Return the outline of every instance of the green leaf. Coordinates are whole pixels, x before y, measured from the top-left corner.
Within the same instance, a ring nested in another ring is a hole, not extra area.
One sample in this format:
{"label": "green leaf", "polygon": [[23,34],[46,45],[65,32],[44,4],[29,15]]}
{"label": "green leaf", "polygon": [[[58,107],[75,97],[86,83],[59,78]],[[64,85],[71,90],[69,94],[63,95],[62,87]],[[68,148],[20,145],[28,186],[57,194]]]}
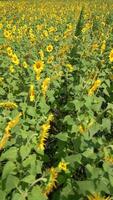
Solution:
{"label": "green leaf", "polygon": [[113,169],[106,161],[105,163],[104,161],[103,166],[104,171],[110,175],[112,175],[113,173]]}
{"label": "green leaf", "polygon": [[27,198],[23,197],[25,196],[18,193],[14,193],[12,199],[13,200],[25,200]]}
{"label": "green leaf", "polygon": [[6,181],[6,191],[9,193],[12,189],[16,188],[19,182],[19,180],[16,176],[10,175],[9,175]]}
{"label": "green leaf", "polygon": [[55,99],[54,95],[54,91],[53,90],[49,90],[47,91],[47,95],[48,97],[50,102],[53,103]]}
{"label": "green leaf", "polygon": [[23,166],[26,167],[29,165],[33,165],[31,164],[36,161],[36,155],[34,154],[30,155],[28,155],[30,156],[23,161]]}
{"label": "green leaf", "polygon": [[11,148],[6,151],[7,152],[2,153],[0,160],[1,160],[1,161],[6,159],[11,161],[15,161],[17,157],[17,148],[15,147],[11,147]]}
{"label": "green leaf", "polygon": [[90,136],[92,137],[99,131],[101,127],[100,128],[100,124],[96,123],[94,123],[93,126],[92,125],[89,129]]}
{"label": "green leaf", "polygon": [[[29,94],[26,92],[21,92],[17,95],[20,96],[27,96]],[[22,104],[24,104],[23,102]]]}
{"label": "green leaf", "polygon": [[20,106],[23,112],[25,112],[27,108],[27,104],[25,103],[20,103]]}
{"label": "green leaf", "polygon": [[65,158],[67,162],[69,162],[71,164],[75,162],[79,163],[80,164],[81,164],[81,160],[82,158],[81,154],[74,154],[76,155],[72,155],[68,156]]}
{"label": "green leaf", "polygon": [[63,121],[67,123],[69,125],[73,125],[74,123],[74,122],[73,118],[69,115],[67,115],[64,119]]}
{"label": "green leaf", "polygon": [[79,188],[80,195],[81,194],[87,195],[86,194],[88,193],[86,192],[94,193],[95,189],[95,183],[93,181],[89,181],[85,180],[87,181],[78,181],[76,182]]}
{"label": "green leaf", "polygon": [[111,186],[113,187],[113,176],[111,175],[109,175],[109,178]]}
{"label": "green leaf", "polygon": [[92,166],[89,164],[87,164],[86,167],[88,175],[88,177],[92,178],[90,179],[95,179],[100,178],[98,177],[102,175],[102,170],[99,168],[95,168],[97,167]]}
{"label": "green leaf", "polygon": [[39,106],[40,108],[40,112],[46,114],[47,114],[50,109],[50,108],[46,103],[45,98],[42,97],[40,100]]}
{"label": "green leaf", "polygon": [[16,167],[16,166],[13,162],[9,161],[4,165],[2,176],[2,179],[5,179],[8,175],[12,173]]}
{"label": "green leaf", "polygon": [[77,111],[80,111],[81,107],[85,104],[84,103],[83,101],[75,100],[73,102]]}
{"label": "green leaf", "polygon": [[86,103],[85,101],[85,106],[89,109],[91,109],[92,105],[93,97],[91,96],[86,96],[85,99]]}
{"label": "green leaf", "polygon": [[35,176],[33,175],[29,175],[25,177],[20,181],[25,182],[30,184],[33,183],[35,180]]}
{"label": "green leaf", "polygon": [[111,126],[111,120],[107,118],[103,118],[105,119],[102,119],[102,125],[103,129],[107,129],[110,134]]}
{"label": "green leaf", "polygon": [[[70,199],[71,200],[75,200],[75,196],[71,183],[68,181],[65,187],[65,184],[61,191],[61,199],[66,199],[66,200]],[[70,198],[67,198],[68,197]]]}
{"label": "green leaf", "polygon": [[87,157],[85,158],[96,159],[96,154],[94,152],[93,148],[88,148],[83,154],[83,156]]}
{"label": "green leaf", "polygon": [[78,126],[74,124],[73,126],[72,124],[72,130],[71,131],[72,133],[76,133]]}
{"label": "green leaf", "polygon": [[28,200],[47,200],[48,199],[43,193],[40,187],[39,186],[35,186],[35,188],[34,186],[31,192],[28,196]]}
{"label": "green leaf", "polygon": [[103,89],[103,93],[109,97],[110,97],[109,93],[106,87]]}
{"label": "green leaf", "polygon": [[42,161],[38,160],[37,163],[36,167],[37,171],[37,173],[42,173]]}
{"label": "green leaf", "polygon": [[97,181],[96,186],[96,191],[99,192],[104,192],[109,194],[109,180],[106,178],[102,177],[102,180]]}
{"label": "green leaf", "polygon": [[0,37],[0,46],[2,43],[2,46],[5,42],[5,38],[1,36]]}
{"label": "green leaf", "polygon": [[23,161],[27,156],[28,156],[31,150],[32,149],[28,146],[21,146],[20,151],[20,155]]}
{"label": "green leaf", "polygon": [[34,107],[30,106],[29,106],[27,110],[27,114],[33,117],[36,115],[36,109]]}
{"label": "green leaf", "polygon": [[1,191],[0,189],[0,200],[6,200],[6,192],[5,191]]}
{"label": "green leaf", "polygon": [[64,133],[60,133],[55,136],[57,139],[61,140],[66,142],[68,138],[68,135],[65,131]]}
{"label": "green leaf", "polygon": [[4,89],[0,87],[0,95],[5,95],[5,90]]}

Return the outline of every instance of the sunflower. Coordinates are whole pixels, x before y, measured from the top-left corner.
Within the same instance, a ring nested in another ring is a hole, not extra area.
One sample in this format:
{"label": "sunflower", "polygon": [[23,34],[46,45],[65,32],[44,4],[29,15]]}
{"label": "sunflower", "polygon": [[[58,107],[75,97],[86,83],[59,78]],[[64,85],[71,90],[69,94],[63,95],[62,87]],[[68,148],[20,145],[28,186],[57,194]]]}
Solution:
{"label": "sunflower", "polygon": [[113,49],[112,49],[109,55],[109,58],[110,62],[113,62]]}
{"label": "sunflower", "polygon": [[18,107],[16,103],[8,101],[6,102],[0,102],[0,107],[8,109],[14,109]]}
{"label": "sunflower", "polygon": [[14,55],[13,54],[12,48],[10,47],[8,47],[7,50],[7,54],[10,56]]}
{"label": "sunflower", "polygon": [[12,65],[9,66],[9,71],[12,73],[16,72],[15,71],[14,66]]}
{"label": "sunflower", "polygon": [[98,194],[93,194],[95,195],[88,196],[88,200],[111,200],[111,198],[109,197],[105,197],[107,198],[103,197],[102,197]]}
{"label": "sunflower", "polygon": [[5,29],[4,30],[4,37],[8,39],[11,39],[11,32]]}
{"label": "sunflower", "polygon": [[25,60],[23,63],[23,66],[25,69],[28,68],[28,65]]}
{"label": "sunflower", "polygon": [[42,151],[45,149],[45,143],[48,138],[49,134],[49,131],[51,126],[50,122],[51,123],[52,120],[53,122],[54,117],[52,113],[50,113],[48,117],[46,122],[41,126],[41,132],[40,130],[39,140],[37,146],[38,149]]}
{"label": "sunflower", "polygon": [[88,93],[89,96],[92,96],[94,93],[99,87],[101,83],[101,79],[100,81],[99,79],[95,81],[93,85],[89,90]]}
{"label": "sunflower", "polygon": [[42,49],[39,51],[39,53],[41,60],[44,60],[44,53]]}
{"label": "sunflower", "polygon": [[50,43],[46,48],[47,52],[52,52],[53,51],[53,47]]}
{"label": "sunflower", "polygon": [[53,62],[54,58],[54,56],[49,56],[47,62],[49,64],[51,64]]}
{"label": "sunflower", "polygon": [[45,37],[48,37],[48,32],[49,31],[45,30],[44,29],[43,34]]}
{"label": "sunflower", "polygon": [[16,65],[20,64],[19,63],[19,60],[16,54],[13,54],[11,58],[12,62]]}
{"label": "sunflower", "polygon": [[50,82],[50,78],[48,77],[46,78],[45,78],[42,84],[41,89],[42,87],[42,92],[43,96],[46,96],[46,93],[48,89]]}
{"label": "sunflower", "polygon": [[58,164],[58,168],[63,171],[66,172],[67,170],[67,165],[69,164],[64,161],[62,161]]}
{"label": "sunflower", "polygon": [[3,27],[3,24],[1,22],[0,25],[0,31]]}
{"label": "sunflower", "polygon": [[19,113],[15,118],[8,122],[8,123],[5,129],[5,132],[0,142],[0,150],[2,150],[5,146],[8,140],[11,135],[10,134],[11,129],[17,125],[19,121],[21,116],[22,116],[22,113]]}
{"label": "sunflower", "polygon": [[66,68],[67,68],[69,72],[73,72],[74,71],[74,67],[70,64],[66,64]]}
{"label": "sunflower", "polygon": [[79,131],[81,134],[85,132],[85,129],[83,125],[81,125],[83,124],[79,125],[78,129],[79,127]]}
{"label": "sunflower", "polygon": [[32,84],[30,85],[29,94],[30,100],[31,102],[35,101],[35,94],[34,85]]}
{"label": "sunflower", "polygon": [[44,62],[40,60],[38,60],[38,62],[37,60],[33,66],[35,72],[38,73],[36,72],[41,72],[42,71],[44,66]]}
{"label": "sunflower", "polygon": [[106,41],[104,40],[101,47],[101,54],[105,51],[106,45]]}
{"label": "sunflower", "polygon": [[108,156],[104,158],[105,161],[112,165],[113,165],[113,156]]}
{"label": "sunflower", "polygon": [[56,169],[57,168],[51,167],[49,170],[49,175],[50,173],[49,178],[49,179],[47,184],[43,191],[44,195],[48,196],[53,190],[55,188],[56,188],[57,179],[58,175],[58,173]]}
{"label": "sunflower", "polygon": [[0,76],[0,84],[2,84],[4,80],[4,78]]}

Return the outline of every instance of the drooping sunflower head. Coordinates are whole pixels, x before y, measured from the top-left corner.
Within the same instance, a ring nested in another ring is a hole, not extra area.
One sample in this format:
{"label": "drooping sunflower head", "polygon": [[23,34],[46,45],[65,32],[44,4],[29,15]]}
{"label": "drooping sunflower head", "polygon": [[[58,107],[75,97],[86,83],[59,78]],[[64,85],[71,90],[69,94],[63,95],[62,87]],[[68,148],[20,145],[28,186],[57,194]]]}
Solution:
{"label": "drooping sunflower head", "polygon": [[57,168],[51,167],[49,170],[49,180],[43,191],[44,195],[47,196],[52,192],[54,188],[56,188],[57,179],[58,175],[58,173],[56,169]]}
{"label": "drooping sunflower head", "polygon": [[97,193],[94,194],[89,196],[88,195],[88,200],[111,200],[111,197],[107,196],[109,197],[103,197],[101,196]]}
{"label": "drooping sunflower head", "polygon": [[10,56],[14,55],[13,54],[12,48],[11,47],[7,47],[7,54]]}
{"label": "drooping sunflower head", "polygon": [[8,109],[14,109],[18,107],[16,103],[7,101],[8,102],[0,102],[0,107],[2,107]]}
{"label": "drooping sunflower head", "polygon": [[14,53],[11,58],[12,62],[16,65],[20,64],[19,63],[19,60],[16,54]]}
{"label": "drooping sunflower head", "polygon": [[48,77],[46,78],[45,78],[42,84],[42,92],[43,96],[45,96],[50,83],[50,78]]}
{"label": "drooping sunflower head", "polygon": [[113,62],[113,49],[112,49],[109,55],[109,58],[110,62]]}
{"label": "drooping sunflower head", "polygon": [[101,80],[99,79],[97,79],[94,83],[93,85],[88,92],[88,95],[91,96],[94,94],[94,93],[99,87],[101,83]]}
{"label": "drooping sunflower head", "polygon": [[32,103],[35,99],[35,93],[34,84],[31,84],[30,86],[29,93],[30,100]]}

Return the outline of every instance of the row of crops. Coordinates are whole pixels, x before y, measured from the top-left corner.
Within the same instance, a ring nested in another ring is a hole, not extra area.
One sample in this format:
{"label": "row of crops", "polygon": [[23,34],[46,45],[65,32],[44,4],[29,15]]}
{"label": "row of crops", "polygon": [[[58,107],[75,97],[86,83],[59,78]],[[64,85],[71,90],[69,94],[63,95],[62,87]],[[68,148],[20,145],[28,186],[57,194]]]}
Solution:
{"label": "row of crops", "polygon": [[99,0],[69,0],[57,0],[39,0],[1,1],[0,2],[0,200],[105,200],[113,200],[113,4],[112,0],[103,1]]}

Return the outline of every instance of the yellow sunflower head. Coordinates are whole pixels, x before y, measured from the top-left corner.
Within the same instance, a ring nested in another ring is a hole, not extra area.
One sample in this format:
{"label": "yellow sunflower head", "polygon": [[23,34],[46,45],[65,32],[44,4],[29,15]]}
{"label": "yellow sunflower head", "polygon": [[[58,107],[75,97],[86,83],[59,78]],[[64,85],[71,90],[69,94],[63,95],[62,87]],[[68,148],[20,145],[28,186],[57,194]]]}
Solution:
{"label": "yellow sunflower head", "polygon": [[61,161],[58,165],[58,167],[59,169],[64,171],[65,173],[67,170],[67,165],[69,164],[64,161]]}
{"label": "yellow sunflower head", "polygon": [[40,71],[41,72],[42,71],[44,66],[44,62],[40,60],[38,60],[38,62],[37,60],[33,66],[35,72],[39,72]]}
{"label": "yellow sunflower head", "polygon": [[50,43],[46,48],[47,52],[52,52],[53,51],[53,47]]}

